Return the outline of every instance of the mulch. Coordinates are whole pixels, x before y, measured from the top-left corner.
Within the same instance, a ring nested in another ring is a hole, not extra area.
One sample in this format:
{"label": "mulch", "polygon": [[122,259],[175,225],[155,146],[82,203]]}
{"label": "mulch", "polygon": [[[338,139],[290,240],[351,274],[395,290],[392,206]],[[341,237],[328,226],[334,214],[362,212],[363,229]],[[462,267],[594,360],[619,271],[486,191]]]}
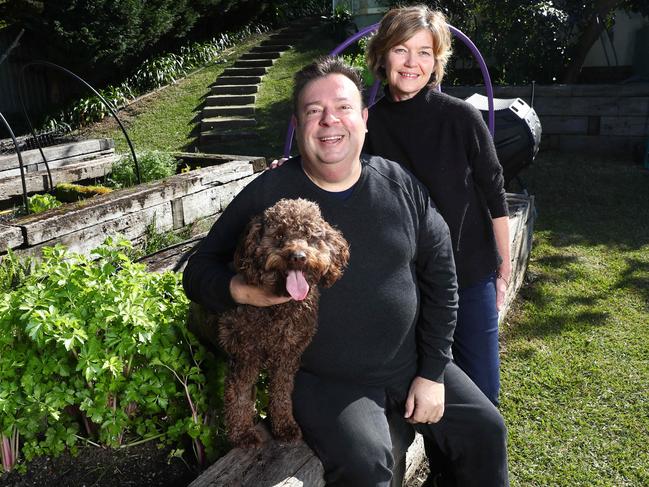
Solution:
{"label": "mulch", "polygon": [[15,471],[8,474],[0,474],[0,486],[5,487],[179,487],[188,486],[198,475],[199,471],[195,465],[176,457],[169,457],[172,448],[153,442],[143,444],[122,449],[112,449],[87,446],[79,448],[78,454],[74,456],[67,452],[57,457],[39,457],[30,462],[25,473]]}

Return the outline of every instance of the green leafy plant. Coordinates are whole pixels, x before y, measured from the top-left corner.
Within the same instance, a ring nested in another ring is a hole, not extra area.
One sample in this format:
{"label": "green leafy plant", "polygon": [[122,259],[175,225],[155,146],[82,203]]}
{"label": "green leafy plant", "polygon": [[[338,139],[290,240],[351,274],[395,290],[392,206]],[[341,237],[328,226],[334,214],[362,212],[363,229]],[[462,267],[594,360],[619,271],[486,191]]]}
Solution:
{"label": "green leafy plant", "polygon": [[[136,154],[142,183],[157,180],[176,174],[177,161],[171,154],[159,151],[150,151]],[[120,188],[129,187],[137,184],[137,180],[135,170],[135,166],[132,156],[129,154],[122,157],[113,164],[111,174],[107,180],[108,184],[116,188]]]}
{"label": "green leafy plant", "polygon": [[32,259],[27,257],[22,258],[18,258],[12,250],[8,248],[6,256],[5,254],[0,261],[0,292],[7,292],[19,286],[31,272],[33,264]]}
{"label": "green leafy plant", "polygon": [[56,208],[63,204],[55,198],[57,197],[47,193],[43,194],[36,194],[28,198],[28,207],[30,213],[40,213],[51,209]]}
{"label": "green leafy plant", "polygon": [[374,83],[374,75],[369,69],[366,62],[365,55],[366,50],[370,37],[364,37],[358,41],[356,52],[349,53],[342,56],[346,62],[360,71],[365,85],[369,87]]}
{"label": "green leafy plant", "polygon": [[339,3],[334,9],[333,13],[329,19],[329,24],[332,35],[337,39],[341,41],[345,39],[353,28],[352,17],[352,10],[351,5],[347,2]]}
{"label": "green leafy plant", "polygon": [[[133,246],[126,240],[109,239],[90,257],[69,253],[60,246],[43,248],[43,258],[16,288],[0,295],[0,427],[4,471],[13,469],[20,453],[27,460],[40,455],[57,455],[67,448],[74,451],[79,440],[103,446],[122,447],[155,439],[166,442],[176,442],[189,437],[200,462],[214,453],[219,420],[208,412],[217,410],[208,403],[221,395],[223,366],[204,350],[185,327],[188,302],[181,287],[179,275],[174,273],[149,273],[143,264],[134,263],[129,256]],[[221,374],[213,382],[218,389],[208,391],[205,369]]]}

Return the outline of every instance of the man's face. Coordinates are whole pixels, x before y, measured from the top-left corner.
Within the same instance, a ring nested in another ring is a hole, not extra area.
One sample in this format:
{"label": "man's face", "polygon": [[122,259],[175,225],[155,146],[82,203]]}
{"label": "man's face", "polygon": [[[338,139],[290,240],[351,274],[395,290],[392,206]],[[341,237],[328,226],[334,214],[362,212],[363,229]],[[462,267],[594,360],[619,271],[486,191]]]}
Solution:
{"label": "man's face", "polygon": [[304,88],[299,96],[297,112],[292,119],[296,129],[296,136],[303,163],[316,165],[353,164],[358,162],[366,131],[367,110],[362,107],[361,95],[356,86],[349,78],[340,74],[333,74],[311,81]]}

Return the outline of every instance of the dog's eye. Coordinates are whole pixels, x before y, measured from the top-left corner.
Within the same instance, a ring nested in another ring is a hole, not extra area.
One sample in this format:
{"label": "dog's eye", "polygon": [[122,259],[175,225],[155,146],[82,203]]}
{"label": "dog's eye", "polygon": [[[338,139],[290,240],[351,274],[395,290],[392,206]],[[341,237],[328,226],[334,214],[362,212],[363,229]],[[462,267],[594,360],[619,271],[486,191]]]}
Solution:
{"label": "dog's eye", "polygon": [[275,235],[275,239],[280,242],[284,240],[285,238],[284,234],[279,233]]}

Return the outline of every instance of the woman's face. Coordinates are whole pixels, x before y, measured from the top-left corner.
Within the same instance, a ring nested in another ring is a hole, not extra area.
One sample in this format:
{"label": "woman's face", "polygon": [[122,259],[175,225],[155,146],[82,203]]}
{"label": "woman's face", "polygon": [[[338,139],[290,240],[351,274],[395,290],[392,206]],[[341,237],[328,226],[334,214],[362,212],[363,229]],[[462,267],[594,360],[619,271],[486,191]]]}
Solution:
{"label": "woman's face", "polygon": [[386,78],[390,92],[394,100],[399,101],[405,100],[413,97],[428,84],[435,65],[435,59],[433,51],[433,41],[432,34],[427,29],[422,29],[403,43],[396,45],[389,49],[385,56],[384,63]]}

